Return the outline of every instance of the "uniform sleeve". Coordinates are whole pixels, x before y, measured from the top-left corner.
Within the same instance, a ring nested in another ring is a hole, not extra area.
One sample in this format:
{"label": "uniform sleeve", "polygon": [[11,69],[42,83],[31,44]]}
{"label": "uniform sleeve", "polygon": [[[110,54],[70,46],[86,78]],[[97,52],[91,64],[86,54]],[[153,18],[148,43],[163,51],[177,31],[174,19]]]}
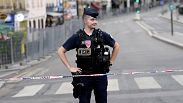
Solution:
{"label": "uniform sleeve", "polygon": [[62,46],[68,51],[74,49],[78,47],[79,43],[79,36],[76,34],[73,35],[68,39],[66,41]]}
{"label": "uniform sleeve", "polygon": [[115,41],[113,37],[109,34],[105,32],[103,32],[103,35],[104,45],[107,45],[111,47],[114,47]]}

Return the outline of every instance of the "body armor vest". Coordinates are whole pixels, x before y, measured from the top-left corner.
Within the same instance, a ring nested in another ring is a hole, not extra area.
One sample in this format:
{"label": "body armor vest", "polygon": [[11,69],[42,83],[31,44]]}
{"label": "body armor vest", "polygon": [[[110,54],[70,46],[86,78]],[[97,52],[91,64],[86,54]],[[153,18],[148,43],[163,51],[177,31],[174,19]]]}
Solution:
{"label": "body armor vest", "polygon": [[80,40],[80,44],[78,48],[76,49],[77,53],[76,55],[77,59],[76,62],[78,67],[82,69],[83,74],[98,73],[105,73],[109,71],[110,61],[110,52],[108,47],[104,47],[104,44],[102,35],[102,31],[99,29],[95,30],[94,29],[94,34],[90,36],[86,35],[83,30],[81,30],[77,32],[79,36]]}

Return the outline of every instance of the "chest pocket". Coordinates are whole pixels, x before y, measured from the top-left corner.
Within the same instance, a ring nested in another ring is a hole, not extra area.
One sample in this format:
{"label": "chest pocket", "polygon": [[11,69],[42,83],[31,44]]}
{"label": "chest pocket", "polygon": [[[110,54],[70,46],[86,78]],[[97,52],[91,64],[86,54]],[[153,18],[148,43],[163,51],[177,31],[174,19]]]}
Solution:
{"label": "chest pocket", "polygon": [[77,55],[76,53],[77,61],[76,59],[77,67],[84,69],[82,70],[88,70],[92,68],[93,58],[92,59],[93,53],[92,54],[93,50],[92,51],[93,44],[93,38],[88,36],[83,33],[83,31],[78,34],[80,39],[80,44],[78,48],[76,49]]}
{"label": "chest pocket", "polygon": [[77,55],[80,56],[90,56],[91,54],[91,48],[78,48],[77,51]]}

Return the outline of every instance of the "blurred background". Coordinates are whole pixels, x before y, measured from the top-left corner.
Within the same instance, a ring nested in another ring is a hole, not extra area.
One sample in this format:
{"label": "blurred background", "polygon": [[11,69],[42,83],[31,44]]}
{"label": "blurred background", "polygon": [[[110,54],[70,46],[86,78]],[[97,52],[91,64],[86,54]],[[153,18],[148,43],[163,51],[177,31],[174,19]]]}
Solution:
{"label": "blurred background", "polygon": [[99,19],[103,19],[130,13],[134,13],[147,12],[151,9],[158,6],[162,6],[162,14],[167,12],[168,8],[167,5],[172,3],[176,9],[176,13],[183,15],[183,0],[0,0],[0,62],[1,68],[7,68],[13,64],[23,65],[23,64],[32,60],[43,58],[53,52],[63,43],[66,38],[76,32],[80,28],[82,28],[81,17],[83,12],[83,8],[88,7],[93,7],[100,12]]}

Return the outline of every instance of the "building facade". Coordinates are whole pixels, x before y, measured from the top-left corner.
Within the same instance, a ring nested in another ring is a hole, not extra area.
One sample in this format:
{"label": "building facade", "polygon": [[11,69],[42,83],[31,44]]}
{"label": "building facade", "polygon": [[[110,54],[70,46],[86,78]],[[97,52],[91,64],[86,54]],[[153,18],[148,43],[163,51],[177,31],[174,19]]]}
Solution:
{"label": "building facade", "polygon": [[[28,24],[27,26],[30,28],[41,29],[41,28],[45,28],[46,14],[46,4],[45,0],[0,0],[0,12],[2,12],[6,14],[13,13],[14,15],[19,14],[20,14],[20,13],[24,15],[24,20],[27,20]],[[15,29],[19,26],[19,22],[16,22],[15,20]]]}
{"label": "building facade", "polygon": [[25,2],[25,6],[27,11],[28,11],[29,27],[31,28],[40,29],[45,28],[46,14],[46,1],[44,0],[24,0]]}

